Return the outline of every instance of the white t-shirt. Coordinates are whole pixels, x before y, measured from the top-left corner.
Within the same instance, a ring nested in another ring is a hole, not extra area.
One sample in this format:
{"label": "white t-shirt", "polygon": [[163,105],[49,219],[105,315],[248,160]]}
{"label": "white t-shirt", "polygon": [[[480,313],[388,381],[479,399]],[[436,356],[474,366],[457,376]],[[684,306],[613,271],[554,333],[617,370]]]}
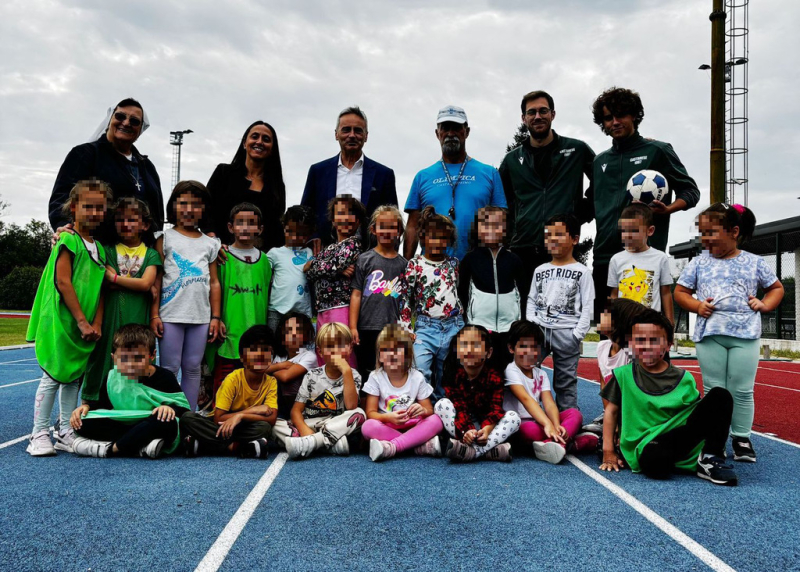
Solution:
{"label": "white t-shirt", "polygon": [[99,262],[99,256],[98,249],[96,241],[89,242],[85,238],[81,237],[84,243],[87,250],[91,257],[95,262]]}
{"label": "white t-shirt", "polygon": [[651,247],[642,252],[631,252],[624,250],[614,255],[610,260],[607,281],[607,286],[618,289],[618,297],[633,300],[660,312],[662,308],[660,286],[670,285],[674,282],[669,267],[669,258],[664,252]]}
{"label": "white t-shirt", "polygon": [[541,403],[540,397],[542,392],[551,390],[550,380],[544,371],[539,368],[532,368],[532,378],[527,377],[519,367],[513,361],[506,367],[505,374],[505,384],[503,408],[507,411],[516,411],[522,419],[532,419],[531,415],[522,403],[511,391],[509,387],[515,385],[520,385],[524,387],[526,392],[537,402]]}
{"label": "white t-shirt", "polygon": [[[300,348],[295,356],[288,361],[301,366],[306,369],[307,372],[314,368],[318,367],[318,360],[313,344],[312,346]],[[299,376],[297,379],[290,382],[279,384],[281,395],[288,396],[292,396],[296,395],[302,382],[303,378]],[[286,357],[280,356],[273,356],[273,363],[281,363],[287,361]]]}
{"label": "white t-shirt", "polygon": [[285,314],[293,310],[310,317],[312,316],[310,289],[303,268],[308,260],[312,259],[312,249],[305,247],[296,248],[283,246],[270,249],[267,256],[272,266],[272,282],[269,300],[269,310]]}
{"label": "white t-shirt", "polygon": [[427,383],[422,373],[412,367],[408,372],[408,376],[404,385],[400,387],[393,386],[383,368],[372,372],[363,388],[364,392],[370,395],[378,396],[378,408],[380,413],[387,413],[404,411],[411,405],[420,400],[429,398],[433,391],[433,387]]}
{"label": "white t-shirt", "polygon": [[575,337],[582,340],[588,331],[593,310],[595,294],[592,276],[588,268],[582,264],[575,262],[562,266],[546,263],[536,268],[531,285],[526,312],[526,318],[543,327],[555,329],[572,329]]}
{"label": "white t-shirt", "polygon": [[208,324],[211,318],[210,293],[210,264],[216,259],[221,243],[219,239],[210,237],[203,234],[195,238],[186,236],[171,228],[164,231],[163,237],[164,259],[164,272],[161,295],[160,315],[163,322],[194,324]]}
{"label": "white t-shirt", "polygon": [[598,365],[604,382],[608,382],[614,369],[626,365],[632,361],[632,357],[629,348],[621,348],[614,356],[610,356],[612,341],[608,339],[599,341],[596,349]]}

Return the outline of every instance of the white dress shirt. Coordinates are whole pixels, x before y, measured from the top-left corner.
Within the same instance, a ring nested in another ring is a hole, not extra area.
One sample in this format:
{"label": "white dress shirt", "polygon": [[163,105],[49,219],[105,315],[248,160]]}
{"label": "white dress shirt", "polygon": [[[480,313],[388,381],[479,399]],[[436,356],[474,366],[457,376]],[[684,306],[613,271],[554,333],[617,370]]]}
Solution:
{"label": "white dress shirt", "polygon": [[341,153],[340,152],[337,171],[337,176],[336,195],[350,194],[356,199],[361,200],[361,193],[363,174],[363,167],[365,156],[362,152],[361,156],[350,169],[343,165]]}

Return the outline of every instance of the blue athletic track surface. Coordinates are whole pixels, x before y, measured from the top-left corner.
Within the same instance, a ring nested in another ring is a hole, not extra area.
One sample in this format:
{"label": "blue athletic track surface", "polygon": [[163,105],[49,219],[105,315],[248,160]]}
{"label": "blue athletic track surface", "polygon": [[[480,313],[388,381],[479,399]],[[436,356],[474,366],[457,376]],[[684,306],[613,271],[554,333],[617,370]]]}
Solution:
{"label": "blue athletic track surface", "polygon": [[[758,464],[735,463],[739,487],[717,487],[688,474],[661,482],[628,472],[600,474],[596,455],[570,457],[558,466],[546,464],[515,450],[512,464],[484,462],[456,466],[443,459],[401,458],[373,464],[364,454],[291,461],[275,450],[267,461],[228,458],[106,459],[78,458],[64,452],[49,458],[30,458],[24,438],[31,428],[33,401],[40,373],[32,349],[0,351],[0,492],[2,500],[1,570],[404,570],[582,570],[593,571],[738,570],[743,571],[800,570],[800,447],[757,434],[752,438],[759,456]],[[601,412],[598,385],[583,379],[579,387],[580,404],[587,420]]]}

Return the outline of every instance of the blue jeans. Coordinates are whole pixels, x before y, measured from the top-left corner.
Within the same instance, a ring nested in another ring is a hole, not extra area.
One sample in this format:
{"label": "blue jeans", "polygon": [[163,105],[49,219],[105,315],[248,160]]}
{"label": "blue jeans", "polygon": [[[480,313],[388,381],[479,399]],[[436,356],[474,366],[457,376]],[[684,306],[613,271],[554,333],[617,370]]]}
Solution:
{"label": "blue jeans", "polygon": [[[415,327],[416,338],[413,346],[416,365],[417,369],[424,375],[426,380],[434,387],[434,396],[437,400],[445,396],[442,384],[443,365],[449,351],[452,338],[464,327],[464,321],[462,316],[439,319],[422,316],[417,316]],[[435,376],[433,375],[435,366]]]}

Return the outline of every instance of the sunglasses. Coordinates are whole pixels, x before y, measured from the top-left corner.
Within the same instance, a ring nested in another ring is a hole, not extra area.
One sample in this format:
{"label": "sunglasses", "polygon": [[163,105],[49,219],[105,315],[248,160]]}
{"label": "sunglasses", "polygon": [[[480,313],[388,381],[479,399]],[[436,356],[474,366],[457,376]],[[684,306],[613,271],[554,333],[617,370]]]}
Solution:
{"label": "sunglasses", "polygon": [[131,115],[130,116],[122,112],[116,112],[113,117],[118,121],[123,122],[127,119],[132,127],[138,127],[142,124],[142,120],[135,116]]}

